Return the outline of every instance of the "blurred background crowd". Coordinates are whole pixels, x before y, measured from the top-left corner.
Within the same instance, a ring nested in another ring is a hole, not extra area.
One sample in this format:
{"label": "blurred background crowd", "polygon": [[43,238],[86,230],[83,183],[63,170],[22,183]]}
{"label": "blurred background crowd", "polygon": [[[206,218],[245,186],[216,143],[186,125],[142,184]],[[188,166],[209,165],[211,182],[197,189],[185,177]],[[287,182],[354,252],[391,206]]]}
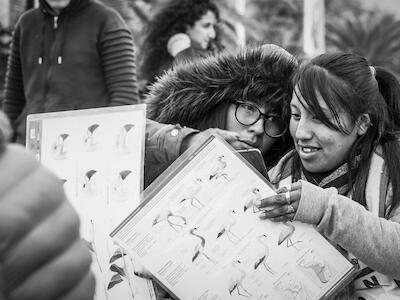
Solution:
{"label": "blurred background crowd", "polygon": [[[324,3],[325,17],[325,44],[326,50],[337,50],[354,52],[366,57],[374,65],[382,65],[400,75],[400,9],[400,2],[395,0],[329,0]],[[304,56],[303,37],[303,0],[219,0],[215,2],[220,12],[220,23],[224,29],[222,39],[226,48],[234,48],[242,44],[250,44],[260,42],[277,44],[298,57]],[[163,0],[100,0],[105,4],[116,9],[126,21],[132,32],[137,50],[139,50],[143,40],[143,29],[151,19]],[[19,16],[28,9],[37,6],[37,0],[0,0],[0,53],[1,57],[0,66],[0,90],[3,91],[7,57],[12,30]],[[136,51],[138,65],[140,62],[140,51]]]}

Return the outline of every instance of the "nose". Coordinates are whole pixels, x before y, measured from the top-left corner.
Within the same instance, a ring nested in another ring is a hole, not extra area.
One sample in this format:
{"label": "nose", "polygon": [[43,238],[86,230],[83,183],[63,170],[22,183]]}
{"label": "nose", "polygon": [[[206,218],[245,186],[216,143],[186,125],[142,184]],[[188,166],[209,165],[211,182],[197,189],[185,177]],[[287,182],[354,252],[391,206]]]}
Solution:
{"label": "nose", "polygon": [[308,122],[306,121],[308,120],[300,119],[301,120],[297,121],[294,125],[292,121],[291,123],[291,127],[294,126],[294,138],[298,140],[307,140],[312,138],[312,128]]}
{"label": "nose", "polygon": [[215,39],[216,37],[216,31],[214,27],[212,25],[209,31],[208,36],[210,39]]}
{"label": "nose", "polygon": [[264,119],[262,118],[260,118],[257,122],[252,125],[249,126],[249,131],[254,132],[255,135],[260,135],[264,133]]}

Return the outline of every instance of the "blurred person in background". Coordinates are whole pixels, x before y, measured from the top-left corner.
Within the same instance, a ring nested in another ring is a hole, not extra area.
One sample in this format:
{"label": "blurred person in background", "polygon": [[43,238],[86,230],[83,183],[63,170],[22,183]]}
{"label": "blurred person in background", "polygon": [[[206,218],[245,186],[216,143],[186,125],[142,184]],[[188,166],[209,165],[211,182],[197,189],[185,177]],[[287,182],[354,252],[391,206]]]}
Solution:
{"label": "blurred person in background", "polygon": [[[281,156],[291,149],[292,140],[286,129],[289,116],[288,110],[291,93],[290,79],[298,64],[296,58],[281,48],[275,45],[265,45],[246,49],[235,53],[225,52],[217,56],[212,56],[184,63],[167,72],[149,87],[149,92],[144,100],[147,105],[147,117],[158,122],[167,123],[175,123],[202,131],[212,128],[217,128],[236,133],[239,141],[246,144],[248,148],[255,148],[260,149],[267,167],[273,166]],[[167,168],[168,164],[145,165],[145,182],[146,186]]]}
{"label": "blurred person in background", "polygon": [[185,60],[191,60],[198,57],[202,57],[220,52],[223,48],[220,42],[220,33],[218,28],[219,18],[219,11],[216,5],[210,0],[170,0],[161,6],[147,26],[144,31],[143,43],[140,48],[140,56],[139,73],[140,89],[142,94],[147,91],[147,86],[153,82],[157,76],[162,75],[165,71],[178,62]]}
{"label": "blurred person in background", "polygon": [[133,39],[130,30],[119,14],[113,9],[92,0],[39,0],[39,7],[28,11],[20,17],[14,29],[6,76],[4,100],[2,106],[15,131],[14,139],[20,143],[25,144],[26,118],[28,114],[90,108],[138,103],[138,96],[136,82],[136,69],[134,57]]}

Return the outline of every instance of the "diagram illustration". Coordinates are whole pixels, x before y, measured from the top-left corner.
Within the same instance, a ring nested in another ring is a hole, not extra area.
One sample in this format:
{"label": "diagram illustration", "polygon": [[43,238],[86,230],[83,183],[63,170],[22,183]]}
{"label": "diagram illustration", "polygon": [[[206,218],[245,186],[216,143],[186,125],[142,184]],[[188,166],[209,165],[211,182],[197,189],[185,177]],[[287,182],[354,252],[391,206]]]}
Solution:
{"label": "diagram illustration", "polygon": [[97,192],[97,185],[95,176],[98,172],[98,171],[94,169],[90,169],[84,173],[82,187],[82,189],[85,193],[90,194],[96,194]]}
{"label": "diagram illustration", "polygon": [[115,198],[119,201],[123,201],[128,200],[130,191],[131,191],[131,181],[129,180],[133,175],[131,174],[133,174],[132,170],[126,169],[116,172],[113,187],[113,191],[118,198]]}
{"label": "diagram illustration", "polygon": [[251,194],[247,197],[245,201],[243,210],[244,210],[245,213],[251,207],[253,212],[257,212],[258,210],[254,205],[254,201],[259,200],[263,197],[261,195],[259,189],[255,187],[256,188],[252,189]]}
{"label": "diagram illustration", "polygon": [[114,253],[111,257],[109,261],[109,269],[113,274],[108,282],[107,287],[108,291],[112,289],[122,283],[126,283],[128,289],[129,299],[134,299],[133,288],[130,278],[128,274],[126,263],[131,261],[128,258],[128,257],[124,251],[119,248],[117,248]]}
{"label": "diagram illustration", "polygon": [[116,138],[116,147],[120,152],[125,153],[129,153],[130,151],[128,140],[128,135],[132,130],[135,126],[135,125],[131,123],[126,123],[128,124],[124,124],[119,131]]}
{"label": "diagram illustration", "polygon": [[299,262],[299,265],[304,268],[307,269],[311,270],[312,274],[315,275],[318,280],[322,283],[328,283],[331,278],[333,274],[333,273],[329,265],[318,255],[317,255],[313,249],[312,249],[308,252],[307,252]]}
{"label": "diagram illustration", "polygon": [[257,254],[255,258],[254,267],[254,269],[258,269],[261,265],[263,265],[266,271],[273,275],[274,273],[271,267],[269,266],[268,261],[270,258],[270,254],[268,242],[268,236],[264,234],[257,236],[257,242],[261,245],[261,249]]}
{"label": "diagram illustration", "polygon": [[221,156],[218,156],[217,160],[213,167],[212,167],[210,171],[209,180],[216,180],[220,178],[224,178],[226,181],[230,181],[228,175],[225,170],[227,166],[227,161],[226,163],[224,155],[219,155]]}
{"label": "diagram illustration", "polygon": [[171,211],[171,210],[167,209],[158,214],[154,219],[152,225],[153,226],[166,222],[166,224],[177,232],[183,229],[183,228],[187,223],[186,218],[183,216],[175,214]]}
{"label": "diagram illustration", "polygon": [[307,291],[299,280],[298,280],[290,273],[286,273],[282,275],[280,279],[275,286],[286,299],[297,300],[306,300],[310,299],[310,297]]}
{"label": "diagram illustration", "polygon": [[187,185],[185,190],[183,199],[179,201],[179,204],[186,203],[188,203],[193,207],[199,210],[204,207],[204,205],[198,198],[198,194],[202,188],[202,179],[198,178],[195,178],[191,184]]}
{"label": "diagram illustration", "polygon": [[292,238],[295,232],[295,226],[290,222],[286,221],[282,223],[284,226],[279,235],[278,241],[278,245],[280,245],[285,242],[286,242],[286,247],[288,248],[292,247],[299,251],[301,249],[298,249],[295,245],[302,242],[301,240],[293,241]]}
{"label": "diagram illustration", "polygon": [[67,139],[70,135],[66,133],[63,133],[59,134],[54,142],[52,149],[52,155],[54,159],[58,160],[65,159],[67,156],[67,148],[66,150]]}
{"label": "diagram illustration", "polygon": [[234,270],[231,277],[230,276],[229,285],[229,294],[231,295],[235,292],[239,295],[248,298],[252,296],[252,294],[244,287],[244,283],[243,282],[247,276],[247,274],[241,265],[241,261],[240,260],[236,260],[231,263],[232,266]]}
{"label": "diagram illustration", "polygon": [[237,221],[236,212],[235,210],[229,210],[228,214],[227,214],[225,219],[218,231],[217,235],[217,239],[221,239],[222,237],[226,237],[231,243],[236,244],[242,239],[237,235],[232,230]]}
{"label": "diagram illustration", "polygon": [[97,149],[99,142],[99,141],[95,133],[96,133],[96,131],[100,126],[100,125],[96,123],[91,125],[86,129],[84,139],[84,144],[86,148],[87,151],[94,151]]}
{"label": "diagram illustration", "polygon": [[206,242],[205,238],[198,233],[198,229],[199,228],[195,227],[191,229],[190,230],[190,234],[197,238],[198,240],[198,242],[195,247],[193,253],[192,258],[192,262],[194,262],[199,256],[203,256],[204,258],[210,262],[215,265],[216,263],[209,255],[205,253],[205,248]]}

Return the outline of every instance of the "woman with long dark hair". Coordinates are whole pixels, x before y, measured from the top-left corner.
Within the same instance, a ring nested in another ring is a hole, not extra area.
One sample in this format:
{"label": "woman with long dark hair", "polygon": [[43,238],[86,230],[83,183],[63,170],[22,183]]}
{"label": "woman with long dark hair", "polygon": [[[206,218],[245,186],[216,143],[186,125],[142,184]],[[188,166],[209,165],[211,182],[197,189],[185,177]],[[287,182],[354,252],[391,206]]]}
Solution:
{"label": "woman with long dark hair", "polygon": [[384,68],[370,65],[366,59],[355,54],[337,53],[327,53],[316,57],[302,66],[294,78],[294,91],[290,106],[291,111],[290,132],[294,141],[295,149],[287,154],[270,173],[271,181],[279,188],[278,195],[261,200],[256,205],[263,210],[260,217],[278,221],[299,221],[312,224],[333,243],[344,249],[348,256],[358,262],[362,270],[349,287],[342,291],[341,299],[398,299],[400,295],[400,148],[399,140],[400,123],[400,84],[394,75]]}

